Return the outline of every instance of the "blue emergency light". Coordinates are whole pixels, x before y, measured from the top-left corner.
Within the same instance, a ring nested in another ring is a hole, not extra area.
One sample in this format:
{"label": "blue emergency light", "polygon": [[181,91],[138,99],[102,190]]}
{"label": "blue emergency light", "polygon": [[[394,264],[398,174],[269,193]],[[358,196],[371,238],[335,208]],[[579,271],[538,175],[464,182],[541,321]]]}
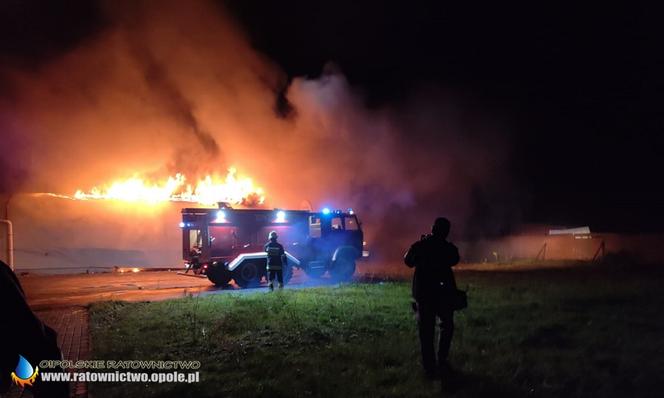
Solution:
{"label": "blue emergency light", "polygon": [[326,207],[322,209],[322,213],[326,215],[330,213],[330,209]]}
{"label": "blue emergency light", "polygon": [[276,213],[276,215],[275,222],[280,223],[285,222],[286,220],[286,215],[284,211],[282,210],[278,210]]}

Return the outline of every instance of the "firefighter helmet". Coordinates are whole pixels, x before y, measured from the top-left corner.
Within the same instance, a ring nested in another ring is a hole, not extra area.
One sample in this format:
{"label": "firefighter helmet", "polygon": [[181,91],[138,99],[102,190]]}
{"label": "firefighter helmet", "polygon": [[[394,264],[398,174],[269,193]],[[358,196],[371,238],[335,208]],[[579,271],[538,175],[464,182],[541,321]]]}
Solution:
{"label": "firefighter helmet", "polygon": [[276,240],[278,237],[277,232],[275,231],[271,231],[268,235],[268,239],[272,240]]}

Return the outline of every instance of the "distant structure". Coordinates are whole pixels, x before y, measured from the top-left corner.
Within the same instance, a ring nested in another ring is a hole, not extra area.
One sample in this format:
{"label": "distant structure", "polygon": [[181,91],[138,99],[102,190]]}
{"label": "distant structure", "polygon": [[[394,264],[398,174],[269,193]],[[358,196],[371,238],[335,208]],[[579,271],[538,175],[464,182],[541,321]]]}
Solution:
{"label": "distant structure", "polygon": [[569,228],[555,229],[549,229],[548,235],[554,236],[557,235],[574,235],[572,236],[581,235],[590,235],[591,233],[589,226],[584,226],[582,227]]}

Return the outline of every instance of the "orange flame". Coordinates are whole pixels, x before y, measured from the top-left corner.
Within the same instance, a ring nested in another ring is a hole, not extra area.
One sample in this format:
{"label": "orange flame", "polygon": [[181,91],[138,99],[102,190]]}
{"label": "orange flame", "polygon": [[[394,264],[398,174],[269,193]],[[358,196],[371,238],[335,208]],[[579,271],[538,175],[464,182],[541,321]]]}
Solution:
{"label": "orange flame", "polygon": [[213,205],[219,202],[226,202],[232,204],[246,204],[251,205],[262,204],[265,198],[263,189],[256,186],[250,178],[246,177],[240,178],[236,176],[237,170],[231,167],[225,177],[221,177],[208,175],[204,178],[199,180],[195,185],[188,184],[185,176],[179,173],[165,180],[157,182],[149,182],[138,176],[116,181],[102,188],[94,187],[88,191],[77,190],[73,198],[79,200],[98,200],[105,199],[129,202],[140,202],[154,204],[169,201],[177,201],[192,202],[207,205]]}

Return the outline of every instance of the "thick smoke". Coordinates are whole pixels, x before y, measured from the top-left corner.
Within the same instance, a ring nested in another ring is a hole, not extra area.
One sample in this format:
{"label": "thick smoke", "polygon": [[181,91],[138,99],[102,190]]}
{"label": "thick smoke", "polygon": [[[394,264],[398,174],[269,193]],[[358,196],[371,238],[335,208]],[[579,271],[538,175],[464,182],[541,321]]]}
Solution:
{"label": "thick smoke", "polygon": [[23,137],[14,131],[10,117],[6,112],[0,112],[0,131],[2,131],[2,151],[0,151],[0,194],[7,194],[16,191],[20,187],[26,176],[26,170],[27,166],[22,160],[22,154],[24,151]]}
{"label": "thick smoke", "polygon": [[176,172],[187,170],[195,174],[208,173],[212,171],[204,166],[211,163],[223,163],[219,146],[214,137],[208,132],[202,129],[195,116],[192,104],[184,95],[170,77],[164,64],[156,59],[150,48],[139,42],[130,42],[130,53],[134,58],[143,75],[144,80],[148,89],[153,95],[159,106],[177,122],[185,133],[191,133],[194,139],[198,144],[176,150],[173,160],[169,168]]}
{"label": "thick smoke", "polygon": [[22,191],[68,193],[136,173],[161,177],[178,171],[194,177],[214,170],[222,175],[231,164],[265,188],[270,206],[298,209],[305,199],[316,207],[355,208],[363,219],[370,241],[383,242],[394,253],[400,252],[406,242],[425,232],[434,216],[447,215],[460,233],[481,233],[476,224],[492,225],[496,232],[513,221],[515,204],[511,181],[504,176],[510,151],[503,139],[505,131],[475,110],[452,101],[453,95],[423,89],[401,107],[368,110],[338,69],[329,64],[320,79],[294,78],[285,94],[294,110],[289,118],[276,111],[277,95],[287,82],[284,73],[249,46],[238,26],[213,3],[162,1],[157,8],[140,1],[124,7],[108,2],[109,26],[71,52],[54,60],[36,72],[3,71],[15,94],[11,103],[3,106],[3,164],[12,161],[5,156],[19,146],[25,150],[26,167],[14,168],[1,181],[3,190],[15,189],[19,169]]}
{"label": "thick smoke", "polygon": [[201,129],[193,113],[192,106],[170,79],[166,72],[165,68],[154,58],[148,48],[137,48],[134,52],[139,63],[143,70],[145,81],[151,91],[155,94],[157,98],[163,101],[162,105],[165,111],[171,113],[173,118],[182,123],[184,130],[190,130],[200,145],[203,151],[214,157],[219,156],[220,152],[219,146],[211,134]]}

